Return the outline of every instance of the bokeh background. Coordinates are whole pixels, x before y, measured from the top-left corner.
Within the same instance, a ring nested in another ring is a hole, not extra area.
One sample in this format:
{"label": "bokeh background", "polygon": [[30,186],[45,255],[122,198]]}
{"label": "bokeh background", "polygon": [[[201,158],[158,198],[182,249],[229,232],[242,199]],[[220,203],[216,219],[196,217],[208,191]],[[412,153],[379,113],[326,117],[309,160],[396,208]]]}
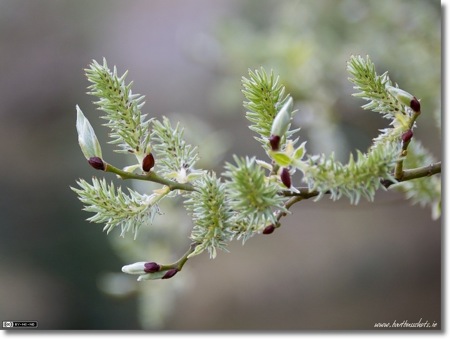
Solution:
{"label": "bokeh background", "polygon": [[351,54],[370,55],[380,74],[388,70],[392,80],[421,99],[423,110],[415,136],[440,160],[441,156],[440,114],[441,88],[441,3],[436,0],[283,0],[279,1],[195,0],[187,1],[47,0],[1,0],[0,5],[0,219],[0,320],[38,320],[40,329],[55,330],[97,329],[236,330],[302,330],[373,329],[375,322],[427,321],[441,323],[441,220],[432,221],[430,209],[411,205],[399,192],[379,192],[374,203],[362,202],[356,207],[345,201],[306,201],[296,205],[279,230],[270,236],[256,236],[243,245],[238,241],[230,245],[230,253],[220,252],[214,261],[206,255],[193,258],[173,280],[140,282],[119,272],[122,265],[140,260],[172,261],[188,248],[189,220],[174,206],[163,206],[164,213],[143,240],[121,239],[118,231],[106,236],[101,225],[88,223],[75,194],[69,189],[79,177],[88,179],[95,174],[85,161],[77,143],[75,105],[79,104],[96,129],[108,161],[123,167],[128,160],[104,144],[108,136],[86,91],[87,82],[83,70],[91,60],[105,58],[121,72],[129,70],[128,80],[134,80],[133,92],[146,95],[145,111],[156,117],[167,115],[186,124],[187,139],[200,144],[204,166],[220,172],[224,161],[231,159],[232,154],[264,156],[247,125],[242,107],[241,78],[251,68],[274,69],[293,97],[299,111],[295,122],[310,152],[335,152],[343,162],[354,149],[365,150],[386,122],[376,114],[359,109],[362,101],[351,96],[353,90],[347,79],[346,62]]}

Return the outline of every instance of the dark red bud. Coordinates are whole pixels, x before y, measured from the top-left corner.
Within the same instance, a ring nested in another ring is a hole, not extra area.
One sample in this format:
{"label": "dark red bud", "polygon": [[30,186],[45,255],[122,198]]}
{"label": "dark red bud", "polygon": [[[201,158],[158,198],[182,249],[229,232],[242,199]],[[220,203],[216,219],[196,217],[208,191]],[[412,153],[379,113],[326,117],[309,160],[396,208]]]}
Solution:
{"label": "dark red bud", "polygon": [[173,277],[178,271],[178,269],[174,268],[169,270],[166,273],[161,279],[168,279]]}
{"label": "dark red bud", "polygon": [[288,169],[287,168],[283,168],[280,175],[282,183],[288,188],[292,187],[291,186],[291,176]]}
{"label": "dark red bud", "polygon": [[144,270],[146,273],[151,273],[158,272],[160,269],[160,265],[154,262],[147,262],[149,263],[145,263],[144,266],[145,267]]}
{"label": "dark red bud", "polygon": [[413,136],[413,133],[411,129],[408,129],[407,131],[402,134],[402,139],[403,143],[406,143],[410,141]]}
{"label": "dark red bud", "polygon": [[272,224],[271,224],[267,226],[266,226],[263,231],[262,233],[265,234],[270,234],[274,232],[275,228],[276,227]]}
{"label": "dark red bud", "polygon": [[102,159],[98,157],[92,157],[90,158],[89,158],[88,162],[94,169],[99,170],[105,170],[105,165]]}
{"label": "dark red bud", "polygon": [[154,167],[155,161],[153,156],[152,153],[150,153],[143,159],[142,166],[143,171],[148,172]]}
{"label": "dark red bud", "polygon": [[420,112],[421,109],[420,105],[421,107],[419,100],[415,97],[411,100],[410,105],[411,109],[415,112]]}
{"label": "dark red bud", "polygon": [[279,148],[280,140],[280,136],[276,135],[271,135],[269,139],[270,144],[273,151],[277,151]]}

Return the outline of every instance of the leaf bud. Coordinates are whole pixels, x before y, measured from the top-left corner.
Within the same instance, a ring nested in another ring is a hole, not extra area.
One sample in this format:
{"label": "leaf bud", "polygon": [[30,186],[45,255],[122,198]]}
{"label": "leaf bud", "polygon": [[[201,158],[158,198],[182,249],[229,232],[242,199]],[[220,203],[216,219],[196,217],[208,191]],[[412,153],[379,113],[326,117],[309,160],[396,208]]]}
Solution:
{"label": "leaf bud", "polygon": [[411,139],[413,137],[413,133],[411,129],[408,129],[407,131],[403,133],[401,137],[403,142],[404,143],[408,143]]}
{"label": "leaf bud", "polygon": [[291,186],[291,176],[289,172],[288,168],[284,167],[281,172],[280,177],[283,184],[288,188],[292,187]]}
{"label": "leaf bud", "polygon": [[89,121],[84,115],[78,106],[76,106],[77,114],[76,126],[78,135],[78,141],[81,149],[86,159],[93,157],[102,157],[102,154],[100,145],[93,129]]}
{"label": "leaf bud", "polygon": [[123,266],[122,268],[122,272],[129,274],[141,274],[145,273],[145,262],[137,262],[135,263]]}
{"label": "leaf bud", "polygon": [[284,136],[288,129],[291,120],[293,101],[291,97],[290,97],[283,106],[277,114],[272,124],[271,131],[271,135]]}
{"label": "leaf bud", "polygon": [[105,164],[101,158],[97,157],[90,157],[88,160],[88,162],[93,168],[97,170],[101,170],[104,171],[106,167]]}
{"label": "leaf bud", "polygon": [[147,273],[151,273],[158,272],[160,269],[160,265],[154,262],[149,262],[144,264],[144,272]]}
{"label": "leaf bud", "polygon": [[268,235],[266,234],[270,234],[274,232],[275,228],[276,227],[272,224],[271,224],[267,226],[266,226],[263,231],[262,233]]}
{"label": "leaf bud", "polygon": [[399,88],[391,86],[388,86],[388,91],[399,101],[403,104],[408,106],[415,112],[420,112],[420,103],[418,99],[411,94]]}
{"label": "leaf bud", "polygon": [[279,150],[280,142],[280,136],[276,135],[271,135],[269,139],[269,144],[270,142],[271,148],[274,152],[275,151]]}
{"label": "leaf bud", "polygon": [[142,167],[143,171],[148,172],[154,167],[155,163],[154,157],[153,157],[152,153],[148,153],[150,154],[146,155],[144,159],[143,158]]}
{"label": "leaf bud", "polygon": [[168,270],[166,273],[161,279],[168,279],[173,277],[178,271],[177,267],[172,269]]}

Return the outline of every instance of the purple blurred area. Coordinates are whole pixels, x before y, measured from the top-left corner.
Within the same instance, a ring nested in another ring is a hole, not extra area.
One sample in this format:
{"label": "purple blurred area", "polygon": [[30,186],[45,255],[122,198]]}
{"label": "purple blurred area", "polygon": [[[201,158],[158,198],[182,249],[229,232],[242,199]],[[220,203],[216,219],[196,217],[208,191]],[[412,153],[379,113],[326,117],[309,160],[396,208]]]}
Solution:
{"label": "purple blurred area", "polygon": [[[96,115],[92,97],[87,95],[83,69],[94,59],[106,58],[110,66],[117,65],[120,73],[129,70],[128,80],[134,80],[133,92],[146,95],[145,112],[158,116],[175,112],[188,116],[193,115],[230,135],[231,145],[224,161],[231,159],[232,153],[262,155],[243,115],[242,100],[226,105],[217,104],[220,83],[227,70],[216,65],[226,64],[219,40],[214,38],[219,24],[232,18],[238,10],[238,1],[215,0],[134,1],[2,0],[0,4],[0,225],[0,320],[38,320],[40,329],[54,330],[140,329],[136,296],[114,298],[99,290],[98,279],[103,272],[119,272],[124,263],[110,245],[101,226],[84,221],[88,216],[70,188],[78,178],[89,178],[94,174],[79,149],[75,126],[75,104],[80,105],[93,124],[100,140],[107,140],[107,132]],[[373,203],[364,201],[355,207],[346,200],[331,202],[326,198],[319,202],[305,201],[296,205],[281,227],[271,235],[254,237],[243,246],[237,241],[230,246],[230,253],[220,252],[214,261],[206,254],[192,259],[179,274],[190,271],[189,284],[175,302],[174,311],[166,321],[163,329],[178,330],[372,330],[375,322],[435,321],[441,329],[441,220],[432,221],[430,209],[412,205],[397,192],[380,192]],[[439,159],[440,143],[428,123],[417,134]],[[380,128],[383,122],[361,119],[355,125]],[[104,146],[105,158],[118,158],[117,165],[126,165],[108,146]],[[240,95],[240,76],[231,84]],[[154,281],[140,283],[151,289]],[[118,231],[108,236],[119,237]],[[175,278],[163,282],[171,284]]]}

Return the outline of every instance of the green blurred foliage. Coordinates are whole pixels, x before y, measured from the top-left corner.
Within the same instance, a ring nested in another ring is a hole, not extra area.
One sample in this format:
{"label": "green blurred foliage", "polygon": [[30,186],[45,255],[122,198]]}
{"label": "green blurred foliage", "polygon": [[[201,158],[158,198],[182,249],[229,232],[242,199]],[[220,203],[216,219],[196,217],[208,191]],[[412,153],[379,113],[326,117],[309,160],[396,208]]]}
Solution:
{"label": "green blurred foliage", "polygon": [[221,47],[217,66],[225,76],[222,84],[218,87],[216,99],[226,105],[242,100],[235,86],[231,86],[235,79],[247,73],[247,68],[255,69],[261,66],[274,70],[293,97],[299,110],[297,124],[307,129],[314,151],[327,153],[335,151],[347,160],[348,148],[339,150],[336,138],[344,145],[348,142],[354,147],[366,148],[378,130],[373,128],[369,111],[354,115],[362,101],[351,97],[352,89],[347,79],[346,62],[352,54],[369,55],[376,65],[379,75],[389,70],[390,78],[404,89],[421,99],[424,114],[434,119],[421,118],[418,126],[433,127],[440,121],[441,44],[440,1],[408,0],[335,0],[259,1],[251,0],[240,2],[234,16],[218,24],[216,40]]}

